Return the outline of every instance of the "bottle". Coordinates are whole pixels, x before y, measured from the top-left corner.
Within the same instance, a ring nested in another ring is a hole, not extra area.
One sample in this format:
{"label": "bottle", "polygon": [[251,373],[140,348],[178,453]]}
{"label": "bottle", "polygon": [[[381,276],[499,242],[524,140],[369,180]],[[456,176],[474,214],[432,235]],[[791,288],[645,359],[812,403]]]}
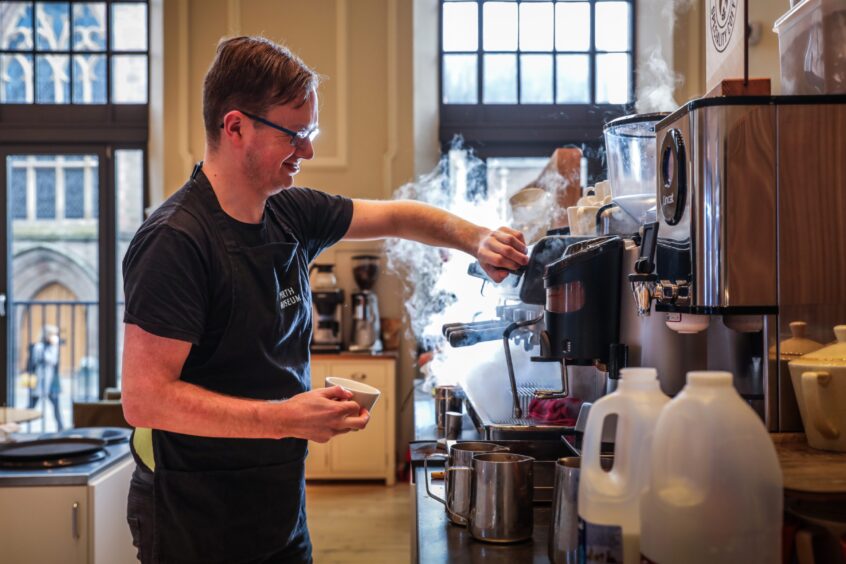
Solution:
{"label": "bottle", "polygon": [[641,550],[644,562],[698,564],[702,563],[747,564],[780,562],[783,486],[781,470],[774,446],[762,421],[742,399],[732,385],[732,373],[703,371],[687,373],[687,384],[662,412],[656,427],[652,448],[652,473],[647,490],[641,499]]}
{"label": "bottle", "polygon": [[[639,539],[640,531],[640,519],[639,506],[641,495],[648,481],[652,434],[661,410],[670,399],[661,392],[656,370],[652,368],[627,368],[620,371],[621,378],[616,391],[598,400],[591,408],[586,427],[582,453],[582,465],[578,496],[580,561],[588,563],[616,563],[634,564],[640,561]],[[616,420],[613,466],[605,471],[600,464],[603,429],[615,416]]]}

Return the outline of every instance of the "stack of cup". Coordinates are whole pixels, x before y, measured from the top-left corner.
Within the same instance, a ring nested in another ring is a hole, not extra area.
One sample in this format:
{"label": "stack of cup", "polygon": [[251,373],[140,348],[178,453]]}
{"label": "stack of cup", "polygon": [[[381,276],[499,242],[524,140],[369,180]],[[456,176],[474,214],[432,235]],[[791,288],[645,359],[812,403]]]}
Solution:
{"label": "stack of cup", "polygon": [[444,430],[446,421],[445,416],[448,411],[457,412],[462,412],[462,401],[463,395],[460,387],[453,385],[440,385],[435,387],[435,413],[437,428],[439,430]]}
{"label": "stack of cup", "polygon": [[567,208],[568,219],[571,235],[578,236],[588,236],[596,234],[596,216],[600,208],[604,205],[611,203],[610,184],[606,181],[601,181],[592,187],[588,187],[585,191],[586,195],[579,199],[576,205]]}

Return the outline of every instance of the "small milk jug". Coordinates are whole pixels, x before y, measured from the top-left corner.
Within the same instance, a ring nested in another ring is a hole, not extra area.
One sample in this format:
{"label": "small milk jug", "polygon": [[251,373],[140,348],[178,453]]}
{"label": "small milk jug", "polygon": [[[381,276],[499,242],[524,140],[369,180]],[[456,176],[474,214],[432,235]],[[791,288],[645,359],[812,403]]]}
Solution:
{"label": "small milk jug", "polygon": [[641,501],[641,550],[644,562],[699,564],[758,564],[780,562],[783,488],[782,474],[774,446],[762,421],[736,392],[731,372],[688,372],[687,384],[662,412],[655,431],[652,448],[652,472],[649,486]]}
{"label": "small milk jug", "polygon": [[[617,390],[594,403],[590,411],[584,437],[578,499],[579,529],[579,546],[581,561],[589,564],[614,562],[629,564],[639,563],[640,557],[639,545],[640,525],[639,502],[649,476],[650,451],[653,432],[661,410],[670,399],[661,392],[656,370],[652,368],[629,368],[621,370],[621,377]],[[610,471],[603,469],[600,461],[603,426],[616,415],[614,458]]]}

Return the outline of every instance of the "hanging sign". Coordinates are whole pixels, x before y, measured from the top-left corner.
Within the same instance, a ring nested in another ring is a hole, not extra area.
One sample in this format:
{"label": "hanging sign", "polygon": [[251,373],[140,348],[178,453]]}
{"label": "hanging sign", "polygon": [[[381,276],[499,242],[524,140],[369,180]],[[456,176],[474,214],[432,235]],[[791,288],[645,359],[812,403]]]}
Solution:
{"label": "hanging sign", "polygon": [[726,79],[739,79],[748,80],[747,49],[746,33],[747,23],[747,0],[707,0],[706,27],[705,39],[706,45],[706,75],[707,91],[711,91]]}

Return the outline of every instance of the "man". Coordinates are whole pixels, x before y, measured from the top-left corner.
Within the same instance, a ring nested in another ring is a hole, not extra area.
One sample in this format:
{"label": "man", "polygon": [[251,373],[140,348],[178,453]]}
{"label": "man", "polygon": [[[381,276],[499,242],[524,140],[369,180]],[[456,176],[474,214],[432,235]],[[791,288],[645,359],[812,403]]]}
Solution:
{"label": "man", "polygon": [[61,390],[61,384],[59,376],[59,349],[60,343],[59,328],[54,325],[43,325],[41,339],[30,346],[26,370],[35,376],[34,386],[30,387],[29,408],[34,409],[41,398],[45,389],[47,390],[47,397],[52,405],[58,432],[64,429],[59,402]]}
{"label": "man", "polygon": [[263,38],[241,37],[222,41],[204,82],[205,157],[184,186],[157,210],[138,231],[124,259],[126,306],[122,386],[125,417],[136,428],[132,445],[138,464],[129,493],[128,519],[141,562],[310,562],[311,550],[304,510],[304,462],[307,440],[325,442],[338,434],[365,428],[370,416],[340,387],[309,391],[310,296],[307,265],[324,249],[339,240],[401,237],[462,250],[476,256],[494,280],[527,263],[522,234],[506,228],[491,231],[419,202],[354,200],[290,186],[302,160],[311,159],[318,120],[317,76],[289,51]]}

